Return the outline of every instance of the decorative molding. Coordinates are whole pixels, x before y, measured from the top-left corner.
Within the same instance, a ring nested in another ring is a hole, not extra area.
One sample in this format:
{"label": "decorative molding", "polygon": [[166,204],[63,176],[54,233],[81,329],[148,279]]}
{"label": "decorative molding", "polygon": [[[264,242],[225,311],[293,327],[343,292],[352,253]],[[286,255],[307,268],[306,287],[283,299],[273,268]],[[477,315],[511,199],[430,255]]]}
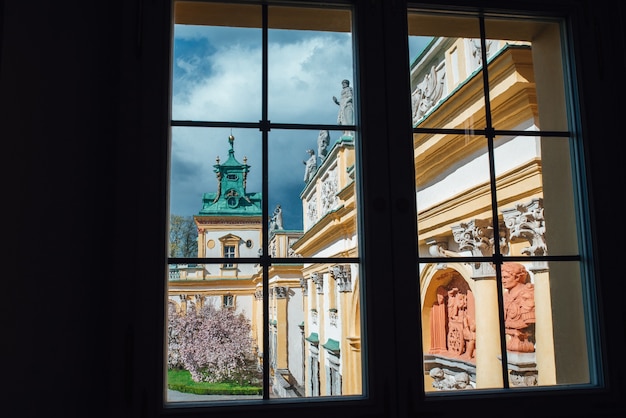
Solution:
{"label": "decorative molding", "polygon": [[[468,222],[452,227],[454,241],[459,244],[459,251],[470,251],[473,256],[492,256],[494,253],[494,247],[495,243],[493,226],[490,220],[480,219],[475,219]],[[473,278],[478,278],[491,277],[495,276],[495,269],[491,263],[478,263],[472,263],[473,273]],[[500,232],[501,236],[498,242],[500,246],[500,252],[504,254],[508,253],[508,247],[506,237],[506,231],[503,224]]]}
{"label": "decorative molding", "polygon": [[311,278],[316,287],[317,294],[323,294],[323,275],[318,273],[311,273]]}
{"label": "decorative molding", "polygon": [[352,290],[351,281],[351,271],[349,265],[336,265],[329,268],[329,272],[331,277],[337,281],[337,285],[339,292],[349,292]]}
{"label": "decorative molding", "polygon": [[[502,210],[505,224],[508,229],[511,243],[522,242],[527,241],[530,245],[521,250],[522,254],[530,256],[546,256],[548,253],[545,235],[546,230],[545,225],[543,198],[534,198],[528,204],[519,203],[513,208]],[[547,269],[547,265],[542,265],[532,270]]]}
{"label": "decorative molding", "polygon": [[288,288],[284,286],[277,286],[273,288],[274,292],[275,295],[277,299],[283,299],[287,298],[288,290]]}
{"label": "decorative molding", "polygon": [[334,170],[329,172],[327,177],[324,180],[321,185],[321,192],[320,190],[321,197],[322,209],[322,213],[325,213],[333,209],[336,205],[338,200],[337,197],[338,186],[336,173]]}
{"label": "decorative molding", "polygon": [[300,279],[300,285],[302,289],[303,296],[308,296],[308,281],[306,278],[302,277]]}

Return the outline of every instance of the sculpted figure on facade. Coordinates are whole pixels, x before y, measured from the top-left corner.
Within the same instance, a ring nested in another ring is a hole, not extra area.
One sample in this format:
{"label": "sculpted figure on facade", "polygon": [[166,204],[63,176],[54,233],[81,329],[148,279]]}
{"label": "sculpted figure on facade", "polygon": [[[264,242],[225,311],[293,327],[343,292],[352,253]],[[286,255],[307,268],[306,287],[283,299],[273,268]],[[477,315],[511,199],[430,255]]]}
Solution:
{"label": "sculpted figure on facade", "polygon": [[330,143],[330,134],[328,130],[320,130],[318,136],[317,143],[318,149],[317,153],[318,157],[322,162],[326,157],[328,152],[328,148]]}
{"label": "sculpted figure on facade", "polygon": [[459,292],[458,288],[454,287],[448,291],[448,330],[447,339],[448,353],[455,356],[461,356],[465,350],[465,341],[463,337],[463,322],[465,314],[466,302],[465,294]]}
{"label": "sculpted figure on facade", "polygon": [[353,125],[354,123],[353,93],[353,90],[348,80],[344,79],[342,82],[342,88],[339,100],[336,96],[332,97],[334,103],[339,106],[339,110],[337,120],[338,125]]}
{"label": "sculpted figure on facade", "polygon": [[309,149],[306,151],[309,156],[308,159],[303,161],[304,166],[305,164],[304,182],[307,183],[312,179],[315,172],[317,168],[317,160],[315,155],[315,151],[313,149]]}
{"label": "sculpted figure on facade", "polygon": [[470,377],[467,372],[461,372],[451,375],[446,374],[443,369],[436,367],[429,371],[429,374],[432,379],[432,386],[437,389],[442,390],[458,390],[473,389]]}
{"label": "sculpted figure on facade", "polygon": [[444,88],[444,82],[445,72],[443,68],[443,63],[439,67],[432,66],[430,72],[424,76],[422,82],[418,84],[412,94],[413,124],[417,123],[441,98],[443,96]]}
{"label": "sculpted figure on facade", "polygon": [[446,340],[447,330],[447,308],[446,304],[448,291],[444,286],[438,286],[436,293],[436,300],[433,304],[431,310],[430,326],[431,334],[430,333],[431,341],[430,353],[436,354],[437,353],[445,353],[447,350]]}
{"label": "sculpted figure on facade", "polygon": [[505,289],[504,298],[505,331],[508,337],[507,342],[507,350],[519,352],[534,352],[534,335],[535,313],[534,288],[533,284],[529,282],[529,274],[525,267],[519,263],[504,263],[502,267],[502,282]]}
{"label": "sculpted figure on facade", "polygon": [[275,209],[271,218],[270,223],[270,230],[284,230],[283,223],[282,209],[280,204],[278,204]]}

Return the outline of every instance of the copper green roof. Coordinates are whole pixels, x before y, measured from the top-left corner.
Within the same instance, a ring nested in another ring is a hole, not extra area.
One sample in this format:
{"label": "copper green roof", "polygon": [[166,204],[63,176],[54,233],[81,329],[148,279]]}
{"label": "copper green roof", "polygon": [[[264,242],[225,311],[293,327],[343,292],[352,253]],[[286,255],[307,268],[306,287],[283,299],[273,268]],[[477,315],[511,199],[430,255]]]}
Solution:
{"label": "copper green roof", "polygon": [[239,162],[235,157],[234,152],[234,136],[230,135],[229,140],[230,147],[227,160],[222,164],[219,163],[219,159],[213,167],[216,174],[217,182],[217,192],[204,193],[202,199],[202,208],[197,215],[214,216],[261,216],[262,212],[261,205],[262,197],[262,193],[247,193],[246,188],[247,176],[250,168],[245,157],[243,163]]}
{"label": "copper green roof", "polygon": [[309,336],[309,337],[304,338],[311,343],[316,344],[320,343],[319,342],[319,338],[318,333],[316,333],[312,332]]}

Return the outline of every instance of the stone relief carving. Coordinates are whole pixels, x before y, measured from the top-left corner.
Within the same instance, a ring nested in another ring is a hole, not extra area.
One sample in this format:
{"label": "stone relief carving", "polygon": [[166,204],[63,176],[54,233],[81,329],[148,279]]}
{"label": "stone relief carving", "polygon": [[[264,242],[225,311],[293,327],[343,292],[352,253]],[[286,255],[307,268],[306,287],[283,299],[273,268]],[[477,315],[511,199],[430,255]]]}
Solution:
{"label": "stone relief carving", "polygon": [[430,353],[459,358],[471,362],[475,362],[476,339],[475,308],[473,294],[468,285],[462,277],[457,275],[446,285],[437,287],[437,298],[431,309],[430,329],[431,333],[431,342]]}
{"label": "stone relief carving", "polygon": [[438,67],[432,66],[430,72],[424,76],[424,78],[416,87],[411,96],[412,100],[413,122],[415,124],[432,108],[436,105],[443,95],[445,87],[444,82],[445,74],[444,61],[437,66]]}
{"label": "stone relief carving", "polygon": [[331,171],[328,176],[323,182],[321,186],[321,192],[322,212],[325,213],[330,210],[335,206],[338,199],[336,195],[338,187],[337,182],[337,176],[335,171]]}
{"label": "stone relief carving", "polygon": [[[481,66],[482,64],[482,50],[481,43],[480,39],[467,39],[466,41],[469,45],[469,50],[473,66],[472,71]],[[488,58],[491,54],[491,47],[493,43],[493,40],[486,40],[486,55]]]}
{"label": "stone relief carving", "polygon": [[437,389],[442,390],[458,390],[473,389],[471,383],[469,374],[465,372],[461,372],[451,375],[446,374],[443,369],[436,367],[430,370],[429,375],[433,379],[432,386]]}
{"label": "stone relief carving", "polygon": [[317,220],[317,200],[316,196],[312,196],[310,200],[308,201],[307,206],[307,218],[310,226],[311,225]]}

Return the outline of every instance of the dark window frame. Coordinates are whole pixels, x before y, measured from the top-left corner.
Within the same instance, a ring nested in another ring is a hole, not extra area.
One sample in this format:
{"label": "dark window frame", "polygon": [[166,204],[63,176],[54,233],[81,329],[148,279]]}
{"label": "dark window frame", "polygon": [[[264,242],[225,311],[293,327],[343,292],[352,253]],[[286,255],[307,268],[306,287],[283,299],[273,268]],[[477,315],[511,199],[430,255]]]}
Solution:
{"label": "dark window frame", "polygon": [[[195,408],[188,416],[225,412],[238,416],[239,412],[249,413],[251,409],[257,411],[261,410],[261,415],[290,410],[292,406],[301,413],[315,403],[315,410],[311,415],[318,415],[334,411],[344,416],[357,416],[366,409],[383,413],[389,416],[411,414],[415,411],[438,411],[442,406],[439,401],[434,401],[408,396],[405,389],[402,394],[397,390],[409,388],[415,393],[419,393],[421,385],[418,373],[417,380],[405,378],[415,371],[421,369],[420,361],[414,363],[398,374],[374,367],[374,360],[384,348],[383,344],[372,341],[371,355],[368,361],[369,379],[373,382],[370,387],[368,400],[353,402],[317,400],[307,399],[306,405],[301,404],[275,405],[269,401],[262,409],[257,405],[248,406],[244,405],[208,407],[206,411],[202,408]],[[373,51],[360,44],[358,45],[357,65],[360,78],[359,85],[364,88],[364,81],[375,78],[386,80],[386,84],[394,85],[393,78],[399,74],[388,70],[404,60],[400,58],[398,52],[406,44],[406,34],[400,30],[387,32],[382,28],[402,21],[404,11],[404,3],[400,1],[389,6],[379,4],[359,5],[355,11],[355,19],[358,23],[355,29],[355,35],[375,44],[376,36],[387,34],[385,41],[386,49],[380,45]],[[374,191],[366,195],[363,211],[363,228],[373,237],[395,235],[398,231],[398,224],[405,223],[407,216],[398,207],[407,202],[391,198],[391,193],[380,193]],[[474,399],[446,398],[445,402],[457,402],[464,407],[484,407],[487,400],[493,404],[505,406],[512,398],[536,397],[547,402],[557,402],[567,410],[572,412],[583,402],[596,399],[596,394],[603,391],[602,384],[596,388],[589,390],[547,390],[542,393],[521,393],[503,395],[498,392],[497,397],[505,400],[496,400],[489,395],[479,396]],[[403,125],[402,118],[407,118],[409,105],[395,104],[396,116],[392,118],[393,111],[389,112],[377,126],[366,117],[375,115],[379,109],[374,110],[363,105],[363,134],[368,135],[382,134],[391,138],[392,133],[408,133],[409,128]],[[362,152],[363,161],[373,161],[372,154],[377,152],[380,158],[388,162],[388,155],[407,150],[401,146],[390,142],[382,152],[373,146],[365,146]],[[394,269],[402,269],[405,263],[397,260],[407,259],[414,247],[408,246],[395,254],[382,252],[393,262]],[[379,100],[387,101],[387,93],[380,91],[362,91],[360,100],[362,104]],[[417,319],[416,312],[409,308],[394,306],[390,303],[383,303],[382,309],[389,309],[392,313],[391,317],[397,316],[412,315]],[[381,226],[371,219],[377,214],[391,212],[398,216],[395,223],[388,222]],[[384,182],[376,178],[372,173],[366,171],[361,174],[364,183],[368,180],[368,189],[374,185],[384,186]],[[566,4],[557,11],[565,17],[579,17],[580,11]],[[386,162],[381,162],[381,168],[405,175],[409,170],[406,166],[392,167]],[[403,343],[415,344],[408,336],[396,335],[396,346],[401,348]],[[397,352],[386,357],[394,364],[407,353],[399,348]],[[555,11],[545,9],[540,5],[534,4],[524,6],[538,13]],[[383,271],[380,266],[372,266],[367,273],[373,276]],[[367,315],[373,323],[373,313],[380,314],[381,308],[373,308]],[[359,27],[369,25],[368,34],[359,33]],[[163,413],[170,414],[185,408],[173,408]],[[377,62],[381,56],[386,58],[387,65]],[[409,287],[410,293],[417,294],[416,289]],[[380,327],[381,320],[376,318],[376,327]],[[393,296],[396,294],[387,290],[386,295]],[[574,395],[578,397],[577,401],[567,395]],[[407,67],[398,65],[405,73]],[[365,302],[373,302],[370,295]],[[379,12],[378,16],[374,17],[371,12]],[[584,154],[583,144],[579,151]],[[362,402],[366,405],[362,411]],[[374,324],[367,324],[370,329]],[[378,295],[375,301],[380,302]],[[603,351],[601,345],[598,350]],[[267,207],[264,211],[266,217]]]}

